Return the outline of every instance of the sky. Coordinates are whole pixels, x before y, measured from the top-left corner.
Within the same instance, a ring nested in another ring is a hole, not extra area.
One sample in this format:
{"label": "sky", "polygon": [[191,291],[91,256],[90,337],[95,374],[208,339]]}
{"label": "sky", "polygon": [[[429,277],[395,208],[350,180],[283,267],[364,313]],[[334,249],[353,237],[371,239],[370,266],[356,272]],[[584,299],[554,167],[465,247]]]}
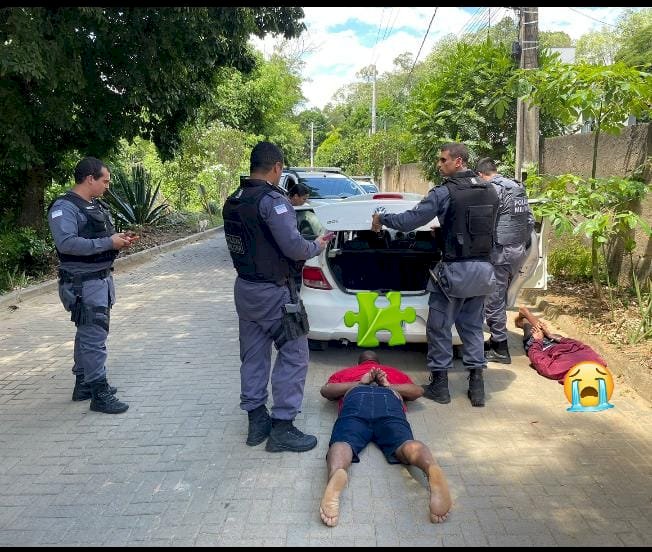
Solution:
{"label": "sky", "polygon": [[[317,107],[322,109],[341,86],[357,81],[356,74],[361,68],[375,63],[378,75],[394,70],[393,60],[400,54],[408,51],[421,62],[425,58],[439,39],[450,33],[460,36],[465,33],[484,29],[507,16],[517,19],[513,9],[501,7],[304,7],[306,30],[298,39],[293,40],[291,46],[298,52],[302,52],[301,58],[305,64],[301,73],[304,79],[302,90],[307,101],[303,108]],[[564,31],[575,39],[588,32],[612,27],[626,7],[539,7],[539,31]],[[269,36],[263,40],[255,39],[254,44],[269,57],[277,40]]]}

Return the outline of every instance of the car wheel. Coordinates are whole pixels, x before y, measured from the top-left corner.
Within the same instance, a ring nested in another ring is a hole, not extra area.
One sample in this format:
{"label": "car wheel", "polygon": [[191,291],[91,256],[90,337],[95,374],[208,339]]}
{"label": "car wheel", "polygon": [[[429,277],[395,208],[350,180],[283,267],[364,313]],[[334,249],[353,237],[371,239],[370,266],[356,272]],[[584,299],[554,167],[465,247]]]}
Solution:
{"label": "car wheel", "polygon": [[313,350],[322,351],[327,349],[328,343],[327,341],[321,341],[312,339],[308,339],[308,345],[310,350]]}

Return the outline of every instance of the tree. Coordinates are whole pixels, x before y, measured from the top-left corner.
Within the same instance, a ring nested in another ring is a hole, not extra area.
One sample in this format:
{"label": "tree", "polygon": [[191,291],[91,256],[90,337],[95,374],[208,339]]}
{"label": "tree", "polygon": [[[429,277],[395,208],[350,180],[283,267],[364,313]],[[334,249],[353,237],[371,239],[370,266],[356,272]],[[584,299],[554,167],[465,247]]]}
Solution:
{"label": "tree", "polygon": [[579,38],[576,43],[576,62],[584,62],[596,65],[611,65],[614,61],[619,45],[619,38],[617,33],[604,27],[599,31],[595,31],[586,33]]}
{"label": "tree", "polygon": [[274,53],[269,60],[265,60],[260,52],[254,52],[256,66],[250,73],[246,75],[234,68],[222,68],[216,76],[210,98],[201,110],[200,124],[206,125],[218,120],[228,126],[276,143],[284,152],[287,163],[293,163],[301,157],[305,142],[303,134],[293,110],[303,99],[297,63],[284,57],[283,53]]}
{"label": "tree", "polygon": [[565,31],[539,31],[539,42],[540,48],[567,48],[572,46],[572,39]]}
{"label": "tree", "polygon": [[628,8],[618,21],[618,29],[620,36],[621,45],[615,57],[615,61],[621,61],[631,66],[637,67],[648,72],[652,72],[652,8],[645,8],[639,11],[635,11]]}
{"label": "tree", "polygon": [[138,135],[153,139],[163,159],[169,159],[179,144],[179,130],[195,117],[200,104],[210,96],[213,75],[220,67],[231,66],[246,73],[254,68],[254,57],[247,43],[250,35],[281,34],[288,38],[299,35],[304,28],[302,7],[119,8],[82,7],[66,8],[3,8],[0,14],[0,96],[4,105],[0,115],[0,194],[5,215],[10,208],[20,212],[19,224],[39,227],[43,218],[43,192],[64,157],[72,151],[104,158],[122,137],[130,141]]}
{"label": "tree", "polygon": [[[213,201],[221,207],[231,189],[239,184],[239,175],[248,168],[248,152],[255,143],[254,137],[239,130],[228,127],[217,121],[207,125],[189,125],[182,131],[182,143],[178,153],[173,159],[165,163],[161,189],[165,197],[179,209],[183,209],[189,205],[196,208],[208,201]],[[204,192],[200,194],[200,184]]]}
{"label": "tree", "polygon": [[327,119],[321,110],[317,108],[301,111],[297,116],[297,120],[303,136],[303,145],[302,155],[297,164],[300,165],[308,165],[310,160],[311,136],[311,130],[312,128],[313,158],[316,149],[325,139],[330,129]]}
{"label": "tree", "polygon": [[[584,185],[588,186],[590,199],[601,198],[598,194],[599,182],[595,179],[600,132],[619,133],[629,115],[649,114],[652,109],[652,74],[639,71],[620,63],[609,66],[596,66],[585,63],[573,65],[555,63],[537,70],[519,70],[515,77],[523,88],[523,98],[534,104],[556,112],[568,125],[579,120],[592,120],[594,124],[594,139],[591,177]],[[585,225],[587,235],[592,241],[592,268],[594,285],[597,295],[601,297],[598,266],[598,246],[605,241],[602,232],[608,219],[600,212],[594,211],[595,223]],[[610,190],[608,185],[605,190],[599,193],[605,196],[609,193],[616,195],[618,190]],[[619,179],[607,182],[617,188],[622,188]],[[624,199],[631,200],[632,196]]]}
{"label": "tree", "polygon": [[515,135],[516,125],[516,95],[509,96],[503,93],[504,85],[516,68],[507,49],[490,41],[472,45],[461,42],[456,44],[450,53],[441,57],[439,64],[416,85],[408,107],[408,120],[414,144],[424,165],[424,173],[433,180],[437,177],[437,164],[440,144],[450,141],[461,141],[466,143],[479,155],[490,155],[495,158],[500,158]]}

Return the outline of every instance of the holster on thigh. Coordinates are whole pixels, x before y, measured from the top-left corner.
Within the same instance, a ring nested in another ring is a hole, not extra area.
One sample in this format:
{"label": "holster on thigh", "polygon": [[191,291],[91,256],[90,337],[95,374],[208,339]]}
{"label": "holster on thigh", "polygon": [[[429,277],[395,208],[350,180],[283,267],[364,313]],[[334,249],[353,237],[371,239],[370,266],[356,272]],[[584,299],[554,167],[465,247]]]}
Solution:
{"label": "holster on thigh", "polygon": [[110,323],[110,308],[101,306],[86,306],[82,304],[82,308],[80,309],[81,315],[74,319],[76,326],[87,324],[95,324],[103,328],[108,334]]}
{"label": "holster on thigh", "polygon": [[277,349],[279,349],[288,341],[294,340],[309,333],[309,325],[305,308],[302,301],[299,300],[297,303],[287,304],[282,307],[283,316],[281,320],[281,323],[271,335]]}

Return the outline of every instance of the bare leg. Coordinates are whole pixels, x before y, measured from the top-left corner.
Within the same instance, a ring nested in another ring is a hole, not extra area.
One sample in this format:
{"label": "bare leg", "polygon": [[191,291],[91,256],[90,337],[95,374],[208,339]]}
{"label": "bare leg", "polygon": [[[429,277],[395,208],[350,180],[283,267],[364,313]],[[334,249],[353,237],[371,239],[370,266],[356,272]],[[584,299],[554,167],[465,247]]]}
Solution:
{"label": "bare leg", "polygon": [[552,332],[546,322],[533,315],[525,306],[519,306],[519,313],[515,320],[515,324],[517,327],[525,329],[524,324],[530,323],[533,329],[539,328],[543,332],[546,337],[553,339],[556,337]]}
{"label": "bare leg", "polygon": [[[517,318],[526,320],[534,327],[538,327],[539,323],[540,323],[540,319],[531,313],[528,308],[522,305],[519,308],[519,314]],[[517,321],[516,326],[523,328]]]}
{"label": "bare leg", "polygon": [[348,481],[347,469],[351,466],[353,455],[353,451],[348,443],[336,442],[331,445],[327,454],[328,481],[320,505],[320,515],[323,523],[330,527],[337,525],[339,518],[339,504],[340,494],[346,486]]}
{"label": "bare leg", "polygon": [[430,494],[429,506],[430,514],[430,519],[432,523],[439,523],[445,521],[452,504],[452,501],[446,480],[442,470],[437,463],[428,447],[422,442],[414,440],[404,442],[395,452],[398,459],[407,464],[416,466],[421,469],[428,478]]}

